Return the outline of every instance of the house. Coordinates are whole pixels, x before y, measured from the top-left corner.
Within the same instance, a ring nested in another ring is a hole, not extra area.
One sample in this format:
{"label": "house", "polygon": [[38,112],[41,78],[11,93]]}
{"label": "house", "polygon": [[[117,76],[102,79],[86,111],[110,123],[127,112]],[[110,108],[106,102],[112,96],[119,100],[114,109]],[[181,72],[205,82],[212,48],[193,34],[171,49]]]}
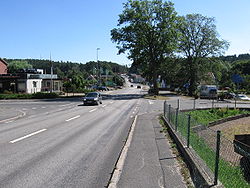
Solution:
{"label": "house", "polygon": [[132,81],[130,82],[137,83],[141,83],[145,82],[145,79],[140,75],[135,74],[131,74],[130,78],[128,78]]}
{"label": "house", "polygon": [[8,65],[6,61],[0,58],[0,74],[7,74],[7,65]]}
{"label": "house", "polygon": [[54,92],[61,92],[62,90],[62,80],[58,78],[59,77],[55,74],[43,74],[43,71],[35,69],[25,69],[20,72],[13,74],[0,74],[0,92],[9,91],[15,93],[26,93],[47,92],[51,91]]}

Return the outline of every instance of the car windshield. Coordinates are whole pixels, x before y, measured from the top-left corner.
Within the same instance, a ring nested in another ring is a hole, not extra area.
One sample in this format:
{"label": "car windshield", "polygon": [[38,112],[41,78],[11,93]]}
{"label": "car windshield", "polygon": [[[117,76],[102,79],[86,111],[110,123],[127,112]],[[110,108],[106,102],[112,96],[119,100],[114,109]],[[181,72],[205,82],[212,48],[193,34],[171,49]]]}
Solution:
{"label": "car windshield", "polygon": [[245,95],[237,95],[240,97],[245,98],[247,96]]}
{"label": "car windshield", "polygon": [[98,94],[96,93],[89,93],[85,96],[88,97],[97,97]]}

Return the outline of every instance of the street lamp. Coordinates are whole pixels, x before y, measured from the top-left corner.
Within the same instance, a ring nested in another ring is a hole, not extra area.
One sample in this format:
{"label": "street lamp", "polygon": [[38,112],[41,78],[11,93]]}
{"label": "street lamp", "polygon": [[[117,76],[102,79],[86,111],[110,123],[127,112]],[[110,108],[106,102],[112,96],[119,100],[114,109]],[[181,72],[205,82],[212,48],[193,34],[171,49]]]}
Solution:
{"label": "street lamp", "polygon": [[98,85],[100,85],[101,77],[100,66],[98,58],[98,51],[101,49],[99,48],[96,49],[97,53],[97,62],[98,76]]}

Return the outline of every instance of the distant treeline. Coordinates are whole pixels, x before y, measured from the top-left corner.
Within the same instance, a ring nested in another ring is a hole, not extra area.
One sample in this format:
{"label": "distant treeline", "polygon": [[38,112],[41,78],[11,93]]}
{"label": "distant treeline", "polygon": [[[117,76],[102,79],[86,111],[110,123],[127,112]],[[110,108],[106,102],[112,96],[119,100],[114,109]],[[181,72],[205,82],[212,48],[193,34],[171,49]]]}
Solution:
{"label": "distant treeline", "polygon": [[250,54],[241,54],[237,56],[237,55],[222,56],[219,58],[224,61],[232,62],[240,60],[250,60]]}
{"label": "distant treeline", "polygon": [[53,67],[53,73],[58,75],[61,78],[69,78],[73,76],[73,75],[80,74],[84,76],[86,78],[90,75],[97,74],[100,69],[102,75],[107,73],[110,74],[125,73],[129,70],[126,66],[120,65],[116,63],[104,61],[99,61],[98,63],[94,61],[87,62],[86,64],[70,62],[69,61],[65,62],[61,61],[55,61],[36,59],[4,59],[8,62],[6,63],[17,62],[26,62],[30,65],[35,69],[43,69],[45,73],[50,74],[51,72],[51,67]]}

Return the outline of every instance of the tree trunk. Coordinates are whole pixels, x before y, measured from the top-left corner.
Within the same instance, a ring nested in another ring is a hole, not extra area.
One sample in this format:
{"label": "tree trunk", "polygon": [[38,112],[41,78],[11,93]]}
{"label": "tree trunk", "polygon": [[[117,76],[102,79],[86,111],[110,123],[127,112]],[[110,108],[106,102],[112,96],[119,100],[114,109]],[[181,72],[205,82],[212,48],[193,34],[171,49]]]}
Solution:
{"label": "tree trunk", "polygon": [[155,70],[154,69],[153,78],[153,91],[154,95],[158,95],[159,93],[158,83],[157,82],[158,76]]}
{"label": "tree trunk", "polygon": [[190,73],[189,71],[190,77],[190,85],[188,91],[188,95],[190,96],[194,96],[196,88],[196,86],[197,78],[196,80],[197,75],[196,77],[197,73],[196,66],[194,60],[192,58],[188,58],[189,69]]}

